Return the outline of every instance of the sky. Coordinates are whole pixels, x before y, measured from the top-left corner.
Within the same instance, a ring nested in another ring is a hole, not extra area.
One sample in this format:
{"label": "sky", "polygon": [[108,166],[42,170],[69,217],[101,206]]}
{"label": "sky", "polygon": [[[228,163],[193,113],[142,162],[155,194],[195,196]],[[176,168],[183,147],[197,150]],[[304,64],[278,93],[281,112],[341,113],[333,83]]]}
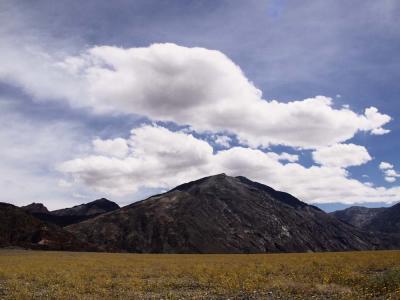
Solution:
{"label": "sky", "polygon": [[0,183],[2,201],[20,205],[41,201],[50,209],[66,207],[106,197],[120,204],[125,205],[191,180],[220,173],[236,176],[240,175],[290,193],[304,201],[329,211],[354,205],[373,207],[392,205],[400,200],[400,162],[398,157],[400,130],[398,96],[400,92],[400,4],[397,0],[309,1],[170,0],[104,1],[33,1],[3,0],[0,4]]}

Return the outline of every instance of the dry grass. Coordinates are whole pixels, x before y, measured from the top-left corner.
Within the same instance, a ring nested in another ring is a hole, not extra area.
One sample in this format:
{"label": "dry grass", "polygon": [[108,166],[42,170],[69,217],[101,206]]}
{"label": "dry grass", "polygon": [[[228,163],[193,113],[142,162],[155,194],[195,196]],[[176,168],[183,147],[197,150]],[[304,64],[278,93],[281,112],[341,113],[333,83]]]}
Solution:
{"label": "dry grass", "polygon": [[225,299],[229,298],[234,299],[400,299],[400,251],[329,253],[244,255],[173,255],[82,253],[61,252],[5,251],[0,251],[0,299]]}

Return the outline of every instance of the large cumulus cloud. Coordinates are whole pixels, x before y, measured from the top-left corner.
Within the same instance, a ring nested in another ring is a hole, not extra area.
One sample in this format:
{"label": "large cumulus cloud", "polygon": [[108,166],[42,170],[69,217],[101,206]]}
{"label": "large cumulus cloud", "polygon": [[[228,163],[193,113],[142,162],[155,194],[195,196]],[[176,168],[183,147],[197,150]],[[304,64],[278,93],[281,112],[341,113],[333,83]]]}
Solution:
{"label": "large cumulus cloud", "polygon": [[387,115],[382,114],[374,107],[366,108],[363,113],[358,113],[346,108],[335,108],[332,98],[321,96],[287,102],[263,99],[262,94],[246,77],[236,64],[221,52],[202,48],[190,48],[167,43],[165,44],[154,44],[148,47],[127,49],[110,46],[100,46],[91,48],[79,55],[56,59],[42,53],[23,53],[24,59],[19,59],[10,51],[5,51],[10,57],[0,73],[0,78],[5,78],[41,99],[48,98],[67,99],[72,105],[89,107],[98,113],[140,114],[155,120],[170,121],[183,125],[188,125],[198,131],[226,132],[237,136],[241,143],[255,147],[277,144],[305,148],[315,148],[331,145],[349,140],[359,131],[369,132],[373,134],[384,134],[389,131],[382,127],[392,119]]}
{"label": "large cumulus cloud", "polygon": [[390,117],[380,113],[375,107],[366,108],[364,114],[358,114],[347,108],[335,109],[331,98],[322,96],[285,103],[273,100],[269,101],[263,99],[261,91],[248,80],[239,67],[221,52],[202,48],[189,48],[171,44],[154,44],[148,47],[124,49],[116,47],[102,46],[90,49],[80,56],[68,58],[61,64],[65,69],[82,78],[87,84],[89,105],[99,112],[107,111],[142,114],[156,120],[170,121],[191,126],[198,131],[226,131],[237,135],[241,142],[255,147],[273,144],[281,144],[295,147],[314,148],[339,143],[351,138],[359,131],[366,131],[375,134],[383,134],[388,132],[381,127],[390,121]]}

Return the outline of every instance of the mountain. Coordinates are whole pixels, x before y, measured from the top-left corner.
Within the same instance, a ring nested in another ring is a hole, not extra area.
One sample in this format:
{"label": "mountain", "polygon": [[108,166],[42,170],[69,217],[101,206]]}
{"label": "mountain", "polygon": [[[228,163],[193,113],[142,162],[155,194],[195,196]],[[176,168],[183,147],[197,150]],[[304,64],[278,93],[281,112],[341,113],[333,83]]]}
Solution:
{"label": "mountain", "polygon": [[400,202],[390,207],[385,209],[370,220],[370,222],[363,227],[367,230],[383,232],[388,233],[400,234]]}
{"label": "mountain", "polygon": [[387,208],[371,208],[361,207],[357,206],[348,208],[343,210],[333,212],[332,215],[341,220],[361,229],[368,231],[381,232],[393,234],[400,234],[400,203]]}
{"label": "mountain", "polygon": [[363,228],[370,223],[372,219],[387,208],[369,208],[358,206],[353,206],[343,210],[339,210],[331,213],[330,214],[339,219],[354,226],[359,228]]}
{"label": "mountain", "polygon": [[94,243],[110,251],[121,251],[151,253],[249,253],[282,252],[332,251],[378,249],[399,247],[399,241],[387,235],[376,236],[365,232],[343,222],[313,206],[308,205],[289,194],[277,191],[269,187],[242,177],[232,177],[220,174],[181,185],[163,194],[153,196],[147,199],[79,223],[67,226],[66,229],[88,243]]}
{"label": "mountain", "polygon": [[43,209],[39,211],[39,204],[34,203],[28,206],[22,207],[25,210],[31,213],[35,217],[41,220],[46,222],[55,224],[63,227],[69,225],[77,223],[94,217],[104,213],[116,210],[120,208],[118,204],[107,199],[103,198],[84,204],[79,205],[69,208],[62,209],[49,212],[49,211]]}
{"label": "mountain", "polygon": [[23,207],[20,208],[27,212],[32,214],[37,213],[42,213],[44,214],[49,213],[48,209],[41,203],[35,203],[35,202]]}
{"label": "mountain", "polygon": [[90,217],[102,214],[103,213],[108,212],[119,209],[119,205],[105,198],[103,198],[84,204],[78,205],[71,208],[67,208],[53,211],[51,213],[58,216],[75,216]]}
{"label": "mountain", "polygon": [[55,250],[71,250],[75,251],[94,250],[97,248],[79,240],[71,233],[53,224],[49,224],[36,218],[22,209],[10,204],[4,203],[0,203],[0,247],[20,247],[32,249]]}

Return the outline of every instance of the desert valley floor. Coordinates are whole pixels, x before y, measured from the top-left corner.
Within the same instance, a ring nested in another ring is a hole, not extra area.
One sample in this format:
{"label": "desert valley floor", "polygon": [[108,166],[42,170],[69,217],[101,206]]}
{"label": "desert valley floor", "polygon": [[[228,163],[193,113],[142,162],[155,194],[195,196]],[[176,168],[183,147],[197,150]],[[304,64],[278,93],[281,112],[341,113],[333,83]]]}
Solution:
{"label": "desert valley floor", "polygon": [[32,251],[20,250],[0,250],[0,299],[400,299],[400,251],[331,252],[329,253],[222,255],[93,253]]}

